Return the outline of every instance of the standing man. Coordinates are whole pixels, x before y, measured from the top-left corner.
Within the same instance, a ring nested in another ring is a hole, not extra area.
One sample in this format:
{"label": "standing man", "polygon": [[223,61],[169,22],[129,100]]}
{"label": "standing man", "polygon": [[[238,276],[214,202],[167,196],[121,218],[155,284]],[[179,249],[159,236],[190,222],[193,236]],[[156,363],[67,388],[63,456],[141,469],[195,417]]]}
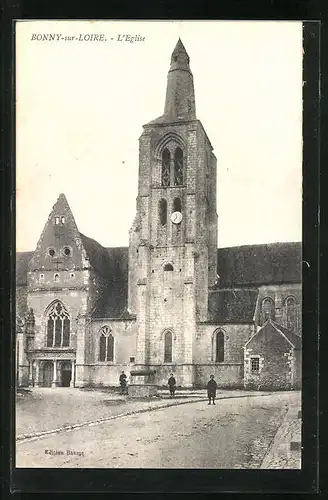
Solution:
{"label": "standing man", "polygon": [[176,388],[176,381],[172,373],[171,372],[170,377],[168,380],[168,384],[170,392],[170,397],[174,397]]}
{"label": "standing man", "polygon": [[210,375],[210,379],[207,385],[207,389],[209,402],[208,405],[212,404],[211,403],[211,399],[213,401],[213,405],[215,405],[215,401],[217,385],[216,381],[214,379],[214,375]]}
{"label": "standing man", "polygon": [[121,389],[120,393],[125,395],[127,383],[127,377],[123,370],[119,378],[119,381]]}

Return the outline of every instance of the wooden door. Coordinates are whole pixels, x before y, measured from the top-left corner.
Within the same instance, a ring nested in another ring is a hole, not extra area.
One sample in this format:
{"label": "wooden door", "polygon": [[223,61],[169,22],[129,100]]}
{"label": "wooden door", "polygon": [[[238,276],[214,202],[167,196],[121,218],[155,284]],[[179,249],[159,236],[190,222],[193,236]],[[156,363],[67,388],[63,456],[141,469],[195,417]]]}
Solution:
{"label": "wooden door", "polygon": [[46,361],[48,362],[44,362],[43,369],[43,387],[50,387],[52,386],[54,371],[53,361]]}

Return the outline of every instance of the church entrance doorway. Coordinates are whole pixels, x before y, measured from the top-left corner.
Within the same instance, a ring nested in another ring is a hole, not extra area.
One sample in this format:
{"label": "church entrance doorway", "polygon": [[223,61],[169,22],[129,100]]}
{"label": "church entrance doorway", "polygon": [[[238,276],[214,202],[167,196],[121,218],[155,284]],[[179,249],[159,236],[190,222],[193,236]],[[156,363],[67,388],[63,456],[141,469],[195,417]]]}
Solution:
{"label": "church entrance doorway", "polygon": [[43,381],[42,386],[45,387],[51,387],[52,385],[54,373],[54,369],[53,362],[51,361],[45,361],[43,365]]}
{"label": "church entrance doorway", "polygon": [[66,362],[62,362],[61,369],[61,387],[70,387],[70,385],[72,377],[72,366],[70,361],[64,361]]}

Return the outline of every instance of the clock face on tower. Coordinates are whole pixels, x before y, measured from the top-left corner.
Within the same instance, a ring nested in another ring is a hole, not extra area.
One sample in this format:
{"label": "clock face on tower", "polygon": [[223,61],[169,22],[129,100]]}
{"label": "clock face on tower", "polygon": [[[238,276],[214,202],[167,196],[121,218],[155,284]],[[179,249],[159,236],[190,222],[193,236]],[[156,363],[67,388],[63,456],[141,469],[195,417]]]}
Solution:
{"label": "clock face on tower", "polygon": [[182,213],[178,211],[176,211],[171,214],[171,219],[172,223],[176,224],[180,224],[182,220]]}

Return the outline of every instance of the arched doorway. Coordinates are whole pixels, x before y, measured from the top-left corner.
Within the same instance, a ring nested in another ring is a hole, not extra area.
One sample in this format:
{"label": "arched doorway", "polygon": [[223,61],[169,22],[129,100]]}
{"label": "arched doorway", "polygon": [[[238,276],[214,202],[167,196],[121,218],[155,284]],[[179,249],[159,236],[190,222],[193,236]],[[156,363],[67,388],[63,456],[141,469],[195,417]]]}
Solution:
{"label": "arched doorway", "polygon": [[61,378],[60,376],[61,383],[61,387],[70,387],[70,385],[72,377],[72,366],[71,361],[63,361],[61,364]]}
{"label": "arched doorway", "polygon": [[45,387],[51,387],[52,385],[53,380],[54,376],[54,369],[53,362],[51,361],[45,361],[43,364],[43,381],[42,386]]}

